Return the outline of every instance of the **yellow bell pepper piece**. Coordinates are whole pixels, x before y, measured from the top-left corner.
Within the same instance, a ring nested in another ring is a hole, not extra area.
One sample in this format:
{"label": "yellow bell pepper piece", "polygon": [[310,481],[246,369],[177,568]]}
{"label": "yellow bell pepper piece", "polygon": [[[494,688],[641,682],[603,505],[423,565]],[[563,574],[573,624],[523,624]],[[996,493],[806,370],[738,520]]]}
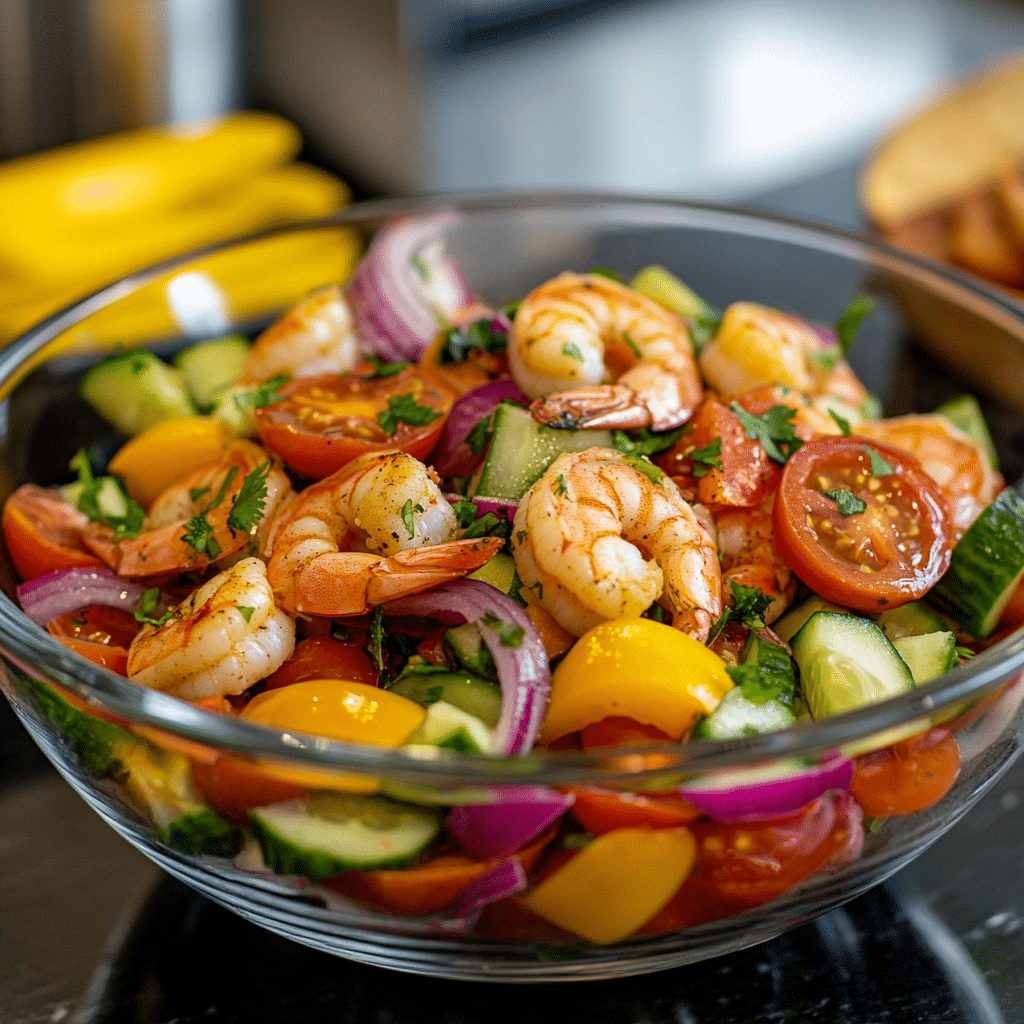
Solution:
{"label": "yellow bell pepper piece", "polygon": [[5,251],[56,225],[87,226],[113,222],[128,223],[227,189],[236,183],[293,159],[302,142],[297,129],[282,118],[260,112],[240,112],[221,119],[125,132],[12,160],[0,166],[0,207],[5,211],[0,230],[0,250]]}
{"label": "yellow bell pepper piece", "polygon": [[109,471],[123,480],[130,496],[147,510],[165,489],[193,472],[217,461],[235,439],[232,431],[221,421],[203,415],[159,422],[127,442],[109,462]]}
{"label": "yellow bell pepper piece", "polygon": [[689,874],[696,858],[696,841],[688,829],[621,828],[598,837],[521,899],[531,911],[561,928],[596,944],[612,943],[628,937],[666,905]]}
{"label": "yellow bell pepper piece", "polygon": [[549,707],[538,737],[543,745],[609,717],[622,716],[657,727],[673,739],[681,739],[702,715],[710,713],[733,685],[723,660],[703,645],[670,626],[643,618],[625,618],[603,622],[581,636],[553,673]]}
{"label": "yellow bell pepper piece", "polygon": [[[366,684],[333,679],[321,679],[295,683],[257,695],[242,711],[241,716],[265,725],[346,741],[397,747],[407,740],[426,717],[426,708],[395,693]],[[260,758],[258,764],[281,780],[316,789],[361,793],[374,793],[380,789],[379,779],[358,774],[301,769]]]}

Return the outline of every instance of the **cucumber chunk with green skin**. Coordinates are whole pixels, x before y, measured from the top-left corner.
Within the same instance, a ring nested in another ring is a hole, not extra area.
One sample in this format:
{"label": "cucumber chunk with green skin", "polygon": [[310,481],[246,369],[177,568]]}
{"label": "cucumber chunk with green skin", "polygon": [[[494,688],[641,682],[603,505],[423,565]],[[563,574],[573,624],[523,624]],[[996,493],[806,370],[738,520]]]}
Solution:
{"label": "cucumber chunk with green skin", "polygon": [[657,265],[652,265],[643,268],[636,273],[630,282],[630,287],[638,291],[686,319],[705,318],[716,316],[716,311],[677,277],[665,268]]}
{"label": "cucumber chunk with green skin", "polygon": [[442,647],[449,658],[472,674],[497,682],[497,671],[490,651],[484,643],[479,629],[471,622],[448,630],[442,637]]}
{"label": "cucumber chunk with green skin", "polygon": [[132,436],[163,420],[195,415],[197,411],[190,397],[182,374],[147,350],[136,350],[112,355],[88,370],[79,385],[80,394],[98,413],[120,432]]}
{"label": "cucumber chunk with green skin", "polygon": [[218,393],[236,382],[249,353],[250,345],[248,339],[241,335],[231,335],[226,337],[200,342],[181,351],[175,356],[174,365],[181,373],[189,393],[198,408],[205,411],[212,406]]}
{"label": "cucumber chunk with green skin", "polygon": [[882,630],[874,621],[857,616],[828,611],[816,611],[792,639],[792,650],[799,669],[803,696],[811,715],[817,719],[853,710],[913,689],[914,681],[911,671]]}
{"label": "cucumber chunk with green skin", "polygon": [[973,637],[983,640],[993,632],[1006,605],[1024,576],[1024,500],[1012,487],[1004,489],[965,532],[953,550],[949,569],[926,596],[927,602],[959,625]]}
{"label": "cucumber chunk with green skin", "polygon": [[526,408],[511,402],[501,402],[495,409],[492,422],[492,437],[484,461],[470,480],[469,494],[513,500],[519,500],[557,457],[566,452],[577,452],[593,447],[614,448],[610,431],[581,429],[577,430],[555,429],[538,423]]}
{"label": "cucumber chunk with green skin", "polygon": [[812,595],[795,607],[789,610],[772,625],[772,631],[782,640],[788,643],[815,612],[824,610],[850,614],[849,610],[834,604],[815,594]]}
{"label": "cucumber chunk with green skin", "polygon": [[735,687],[726,693],[712,713],[702,718],[692,733],[693,739],[727,739],[781,730],[795,724],[796,719],[792,711],[777,700],[770,700],[757,704],[745,697],[740,687]]}
{"label": "cucumber chunk with green skin", "polygon": [[938,631],[919,635],[909,635],[893,638],[892,643],[911,671],[915,685],[920,685],[944,674],[956,666],[958,660],[955,635],[948,631]]}
{"label": "cucumber chunk with green skin", "polygon": [[401,675],[386,688],[426,707],[439,701],[443,701],[479,719],[489,728],[495,728],[500,717],[502,701],[501,690],[497,683],[468,672],[414,672]]}
{"label": "cucumber chunk with green skin", "polygon": [[889,639],[894,641],[898,638],[924,635],[948,630],[948,624],[921,601],[914,601],[893,609],[888,609],[878,615],[877,622]]}
{"label": "cucumber chunk with green skin", "polygon": [[454,750],[463,753],[479,754],[492,752],[494,748],[493,733],[480,719],[440,699],[430,705],[425,719],[406,742],[409,746],[419,744]]}
{"label": "cucumber chunk with green skin", "polygon": [[481,580],[508,594],[512,588],[516,573],[514,560],[512,556],[500,550],[480,568],[469,574],[469,578]]}
{"label": "cucumber chunk with green skin", "polygon": [[403,867],[415,861],[441,831],[442,811],[418,805],[401,803],[377,796],[363,796],[315,790],[300,799],[253,809],[248,812],[253,832],[268,867],[279,874],[302,876],[314,881],[340,874],[346,870]]}
{"label": "cucumber chunk with green skin", "polygon": [[977,399],[971,395],[963,395],[948,401],[934,411],[942,415],[977,443],[984,451],[992,468],[997,471],[1000,469],[998,455],[983,413]]}

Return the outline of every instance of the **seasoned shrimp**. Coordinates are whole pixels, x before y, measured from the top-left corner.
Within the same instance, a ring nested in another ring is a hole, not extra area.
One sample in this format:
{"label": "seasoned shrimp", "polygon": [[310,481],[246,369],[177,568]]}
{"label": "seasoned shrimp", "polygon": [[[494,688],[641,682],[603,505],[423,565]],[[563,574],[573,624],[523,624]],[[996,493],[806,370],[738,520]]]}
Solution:
{"label": "seasoned shrimp", "polygon": [[527,396],[536,400],[531,408],[536,419],[555,426],[631,429],[646,426],[665,431],[687,421],[700,401],[703,389],[686,323],[669,310],[640,293],[601,275],[582,275],[566,272],[538,287],[521,303],[515,317],[508,350],[509,367],[516,382]]}
{"label": "seasoned shrimp", "polygon": [[723,506],[716,508],[714,515],[724,590],[728,598],[730,591],[730,581],[742,586],[757,588],[773,600],[764,614],[766,625],[778,619],[792,601],[799,583],[777,550],[772,535],[772,517],[769,501],[753,508],[731,508]]}
{"label": "seasoned shrimp", "polygon": [[541,606],[564,628],[577,637],[605,619],[639,615],[656,602],[663,602],[672,614],[672,624],[702,642],[722,609],[722,581],[714,539],[666,475],[656,483],[646,471],[654,468],[608,449],[594,448],[559,456],[520,502],[513,525],[512,544],[517,573]]}
{"label": "seasoned shrimp", "polygon": [[[154,502],[138,537],[117,539],[109,527],[93,524],[83,534],[86,544],[119,575],[134,578],[202,571],[213,562],[222,565],[230,556],[259,550],[271,513],[292,494],[289,478],[257,444],[237,439],[218,462],[197,471],[164,491]],[[248,479],[249,492],[265,489],[265,495],[256,494],[257,501],[245,502],[246,508],[235,509]]]}
{"label": "seasoned shrimp", "polygon": [[702,351],[699,358],[700,369],[709,385],[722,395],[740,394],[768,384],[788,386],[813,398],[827,396],[840,401],[853,410],[860,409],[869,394],[843,359],[821,358],[832,353],[823,335],[801,319],[774,309],[749,302],[736,302],[729,306],[713,339]]}
{"label": "seasoned shrimp", "polygon": [[128,653],[127,674],[132,681],[191,701],[211,696],[239,694],[280,667],[291,656],[295,643],[295,620],[275,606],[263,561],[250,556],[206,582],[170,612],[168,620],[160,626],[145,624],[133,640]]}
{"label": "seasoned shrimp", "polygon": [[362,357],[354,331],[353,320],[348,302],[338,285],[332,285],[315,291],[295,304],[279,319],[259,335],[251,347],[239,378],[239,383],[258,383],[282,374],[294,377],[314,376],[327,373],[344,374],[353,369]]}
{"label": "seasoned shrimp", "polygon": [[926,473],[944,489],[948,499],[956,537],[960,537],[1003,486],[1003,477],[992,468],[985,452],[975,441],[940,414],[913,414],[900,417],[863,422],[857,429],[858,433],[909,452],[918,459]]}
{"label": "seasoned shrimp", "polygon": [[479,569],[503,544],[500,538],[453,540],[458,528],[456,516],[426,466],[409,454],[398,450],[365,454],[301,492],[272,525],[269,546],[268,576],[278,604],[292,612],[328,616],[358,615],[385,601],[426,590]]}

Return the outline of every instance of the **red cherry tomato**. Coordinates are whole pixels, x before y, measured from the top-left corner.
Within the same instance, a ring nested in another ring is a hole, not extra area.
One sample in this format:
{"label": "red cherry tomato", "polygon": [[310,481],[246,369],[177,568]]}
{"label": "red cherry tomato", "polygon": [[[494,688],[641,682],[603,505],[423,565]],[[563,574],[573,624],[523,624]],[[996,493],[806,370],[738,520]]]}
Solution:
{"label": "red cherry tomato", "polygon": [[4,507],[2,521],[4,537],[9,555],[19,576],[26,580],[58,570],[82,566],[98,566],[103,564],[87,547],[82,538],[84,528],[88,525],[87,517],[52,491],[32,484],[26,484],[16,490],[8,499]]}
{"label": "red cherry tomato", "polygon": [[592,835],[601,835],[619,828],[637,827],[668,828],[689,824],[701,817],[701,812],[680,796],[673,794],[643,794],[624,793],[592,787],[573,787],[574,802],[571,809],[572,816]]}
{"label": "red cherry tomato", "polygon": [[912,813],[933,806],[953,787],[960,770],[960,753],[955,737],[945,728],[935,728],[886,748],[856,758],[850,791],[867,816],[882,817]]}
{"label": "red cherry tomato", "polygon": [[300,476],[321,480],[358,456],[368,452],[399,448],[421,460],[426,458],[436,444],[455,396],[439,382],[425,382],[412,366],[390,376],[372,377],[373,369],[367,364],[362,371],[343,376],[329,375],[296,379],[281,389],[283,400],[256,410],[257,425],[262,443]]}
{"label": "red cherry tomato", "polygon": [[635,745],[671,742],[671,737],[655,726],[643,724],[625,716],[612,716],[586,726],[581,732],[581,744],[584,749],[623,745]]}
{"label": "red cherry tomato", "polygon": [[853,860],[863,843],[862,809],[847,792],[835,792],[816,799],[794,814],[757,821],[738,823],[698,822],[689,826],[697,841],[697,861],[693,871],[669,904],[640,930],[645,933],[680,929],[724,917],[775,899],[806,878],[828,866]]}
{"label": "red cherry tomato", "polygon": [[122,609],[103,606],[92,606],[60,616],[47,624],[48,632],[66,646],[91,661],[122,675],[126,674],[128,649],[140,626],[133,614]]}
{"label": "red cherry tomato", "polygon": [[191,766],[193,779],[211,807],[245,827],[250,824],[247,814],[248,809],[299,798],[306,791],[306,787],[274,776],[270,771],[261,769],[239,758],[219,752],[213,760],[193,759]]}
{"label": "red cherry tomato", "polygon": [[[821,437],[806,443],[786,462],[773,508],[773,534],[779,553],[796,575],[817,594],[846,607],[870,613],[917,599],[935,584],[948,566],[951,552],[951,525],[942,492],[911,455],[875,441],[854,437]],[[886,463],[872,468],[871,450]]]}
{"label": "red cherry tomato", "polygon": [[376,685],[378,681],[378,673],[366,651],[356,643],[343,642],[328,636],[317,636],[300,641],[289,659],[265,681],[265,689],[269,690],[312,679],[327,678],[340,679]]}

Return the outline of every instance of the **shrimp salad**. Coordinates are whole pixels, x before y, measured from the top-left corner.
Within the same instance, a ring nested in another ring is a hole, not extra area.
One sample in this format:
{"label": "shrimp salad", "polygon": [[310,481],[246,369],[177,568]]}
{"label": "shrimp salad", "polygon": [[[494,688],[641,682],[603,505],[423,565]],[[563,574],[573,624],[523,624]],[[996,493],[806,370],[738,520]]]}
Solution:
{"label": "shrimp salad", "polygon": [[[25,483],[6,500],[2,524],[24,611],[66,647],[142,686],[274,729],[357,743],[504,756],[628,747],[623,763],[655,768],[664,746],[762,734],[864,707],[937,678],[1020,624],[1024,567],[1024,504],[999,474],[979,407],[967,396],[931,413],[885,419],[845,358],[871,302],[857,295],[831,328],[742,299],[714,310],[665,267],[647,266],[627,280],[610,271],[565,271],[502,309],[476,296],[440,243],[439,226],[426,216],[385,225],[349,281],[305,297],[260,335],[198,343],[172,365],[143,350],[110,355],[87,372],[81,393],[128,438],[108,463],[83,448],[59,487]],[[959,776],[962,709],[856,747],[722,781],[645,773],[643,785],[504,786],[462,791],[300,770],[230,755],[93,714],[71,695],[39,683],[37,705],[95,776],[113,778],[168,844],[295,880],[349,910],[432,933],[600,945],[710,922],[763,904],[859,856],[866,826],[940,802]]]}

